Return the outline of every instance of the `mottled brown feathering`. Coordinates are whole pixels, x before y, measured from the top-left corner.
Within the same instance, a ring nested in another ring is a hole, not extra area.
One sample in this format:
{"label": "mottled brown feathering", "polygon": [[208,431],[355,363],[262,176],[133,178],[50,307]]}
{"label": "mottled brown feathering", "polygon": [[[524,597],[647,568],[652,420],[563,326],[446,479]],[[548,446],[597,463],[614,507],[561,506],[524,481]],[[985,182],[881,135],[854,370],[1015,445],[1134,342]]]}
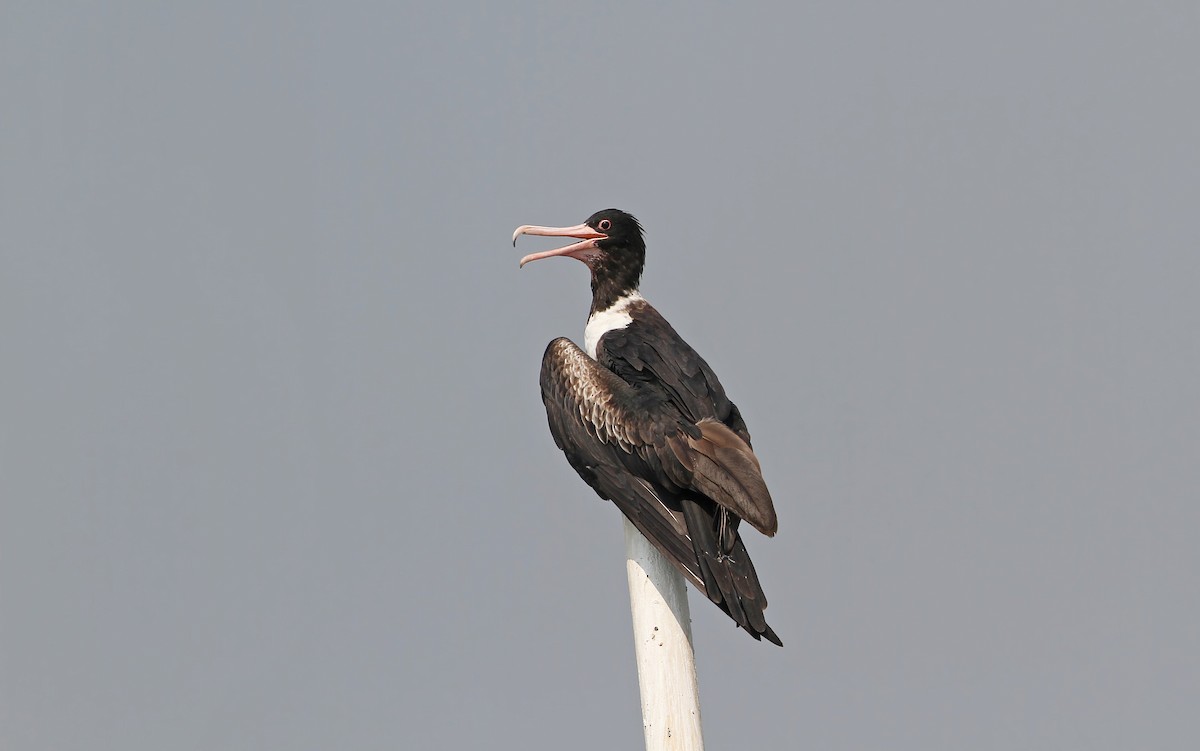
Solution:
{"label": "mottled brown feathering", "polygon": [[[552,435],[576,471],[600,496],[613,501],[633,524],[699,589],[754,637],[781,643],[762,615],[767,601],[736,526],[742,517],[763,533],[773,535],[777,527],[775,511],[739,415],[705,366],[697,356],[694,375],[686,389],[688,415],[674,398],[678,391],[670,386],[651,388],[643,377],[631,383],[595,361],[567,338],[552,340],[542,361],[541,387]],[[639,360],[643,374],[651,374],[649,352]],[[745,438],[714,416],[719,413],[732,420]],[[613,331],[600,341],[611,359],[608,343]],[[711,398],[718,393],[724,403]],[[689,415],[704,414],[696,421]]]}

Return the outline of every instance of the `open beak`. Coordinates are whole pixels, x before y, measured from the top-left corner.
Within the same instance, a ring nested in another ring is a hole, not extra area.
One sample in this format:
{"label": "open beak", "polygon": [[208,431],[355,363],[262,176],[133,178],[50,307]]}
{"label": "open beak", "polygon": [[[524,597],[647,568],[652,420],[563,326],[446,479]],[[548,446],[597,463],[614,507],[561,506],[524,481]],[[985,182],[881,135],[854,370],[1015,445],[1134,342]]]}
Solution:
{"label": "open beak", "polygon": [[521,235],[557,236],[579,238],[579,242],[555,249],[527,255],[520,260],[521,267],[529,262],[555,256],[569,256],[585,262],[601,253],[597,245],[598,240],[608,238],[605,234],[598,232],[586,224],[581,224],[576,226],[560,228],[530,225],[524,225],[516,229],[513,235],[513,244],[515,248],[517,238]]}

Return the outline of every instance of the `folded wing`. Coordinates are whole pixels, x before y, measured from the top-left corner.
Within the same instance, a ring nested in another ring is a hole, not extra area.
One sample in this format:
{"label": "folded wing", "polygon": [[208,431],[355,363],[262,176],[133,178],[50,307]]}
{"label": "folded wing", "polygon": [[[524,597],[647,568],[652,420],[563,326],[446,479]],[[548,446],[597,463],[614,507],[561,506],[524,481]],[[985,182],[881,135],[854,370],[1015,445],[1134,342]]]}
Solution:
{"label": "folded wing", "polygon": [[777,526],[774,508],[748,441],[714,417],[706,416],[694,422],[659,390],[633,385],[603,367],[567,339],[559,337],[548,345],[541,369],[541,388],[552,436],[574,469],[602,497],[613,501],[633,524],[693,583],[754,637],[780,643],[762,615],[767,602],[736,526],[744,518],[764,534],[773,535]]}

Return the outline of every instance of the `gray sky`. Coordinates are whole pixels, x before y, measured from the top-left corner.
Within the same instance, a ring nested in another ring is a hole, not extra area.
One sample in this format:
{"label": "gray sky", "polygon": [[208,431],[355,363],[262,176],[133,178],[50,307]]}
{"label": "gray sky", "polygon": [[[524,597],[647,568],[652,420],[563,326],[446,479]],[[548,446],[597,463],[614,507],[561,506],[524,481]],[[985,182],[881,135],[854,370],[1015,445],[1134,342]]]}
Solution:
{"label": "gray sky", "polygon": [[1200,742],[1200,551],[1200,339],[1197,203],[1200,198],[1200,14],[1195,3],[822,4],[816,7],[709,9],[693,4],[350,4],[6,3],[0,14],[0,746],[7,750],[639,748],[641,733],[618,515],[571,472],[549,437],[536,384],[542,350],[553,336],[581,337],[589,300],[585,268],[563,259],[517,269],[517,258],[549,243],[508,244],[517,224],[573,224],[609,205],[633,211],[649,230],[645,293],[712,365],[747,418],[780,514],[780,535],[749,540],[785,649],[752,642],[714,608],[692,596],[706,737],[711,748],[934,749],[1192,748]]}

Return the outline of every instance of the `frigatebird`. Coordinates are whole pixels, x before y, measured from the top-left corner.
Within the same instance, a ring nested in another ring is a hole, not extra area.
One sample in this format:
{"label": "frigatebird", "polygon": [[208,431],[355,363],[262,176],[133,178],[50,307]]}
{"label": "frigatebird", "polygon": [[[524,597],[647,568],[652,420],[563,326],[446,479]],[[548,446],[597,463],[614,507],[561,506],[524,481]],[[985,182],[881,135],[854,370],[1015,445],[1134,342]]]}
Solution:
{"label": "frigatebird", "polygon": [[574,227],[521,226],[513,233],[513,245],[522,234],[569,237],[579,242],[523,257],[519,264],[562,255],[580,260],[590,268],[592,299],[582,350],[566,337],[555,338],[546,348],[540,372],[541,392],[553,438],[579,476],[603,498],[612,501],[677,570],[754,638],[783,644],[765,620],[766,598],[739,531],[742,519],[768,537],[777,531],[777,516],[742,416],[707,363],[639,293],[646,251],[642,227],[635,217],[618,209],[605,209]]}

